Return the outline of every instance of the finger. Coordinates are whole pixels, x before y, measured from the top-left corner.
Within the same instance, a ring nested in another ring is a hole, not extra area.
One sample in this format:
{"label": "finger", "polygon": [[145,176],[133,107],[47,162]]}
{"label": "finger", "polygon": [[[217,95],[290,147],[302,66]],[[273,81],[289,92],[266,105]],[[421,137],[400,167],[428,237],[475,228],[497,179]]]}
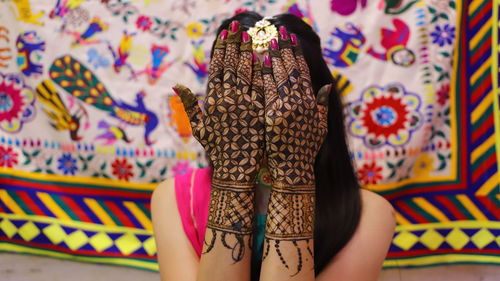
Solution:
{"label": "finger", "polygon": [[299,84],[302,89],[305,96],[304,99],[310,99],[314,100],[315,99],[312,86],[311,81],[310,73],[308,65],[305,59],[297,37],[295,34],[290,34],[290,38],[294,51],[295,59],[297,63],[299,70]]}
{"label": "finger", "polygon": [[[252,75],[252,79],[251,88],[252,86],[251,95],[251,99],[253,102],[254,111],[256,111],[263,119],[264,113],[265,99],[264,88],[264,84],[261,64],[256,54],[254,53],[252,54],[253,66]],[[264,121],[261,119],[262,123]]]}
{"label": "finger", "polygon": [[262,77],[264,90],[265,102],[265,108],[266,116],[272,115],[272,116],[276,115],[274,111],[272,111],[273,106],[278,100],[278,93],[276,83],[273,76],[273,71],[271,67],[271,59],[269,55],[266,55],[264,61],[262,69]]}
{"label": "finger", "polygon": [[328,107],[329,101],[329,97],[332,91],[333,85],[331,84],[327,84],[322,87],[318,92],[316,99],[320,122],[319,121],[320,134],[322,135],[326,134],[327,127]]}
{"label": "finger", "polygon": [[290,85],[288,80],[288,76],[283,62],[281,56],[278,46],[278,41],[274,38],[273,38],[270,45],[271,49],[269,53],[271,58],[272,69],[273,75],[277,88],[279,98],[283,100],[289,96],[290,92]]}
{"label": "finger", "polygon": [[222,78],[224,63],[224,58],[226,45],[226,41],[228,34],[228,30],[222,30],[217,38],[214,48],[213,54],[210,62],[210,66],[208,78],[207,89],[207,96],[214,96],[221,93],[222,85]]}
{"label": "finger", "polygon": [[279,31],[280,36],[279,43],[279,48],[281,55],[282,60],[286,70],[288,77],[289,83],[292,88],[299,83],[299,68],[294,54],[293,47],[291,43],[290,38],[285,26],[280,26]]}
{"label": "finger", "polygon": [[196,136],[198,132],[201,125],[203,114],[199,105],[197,97],[193,94],[191,90],[183,85],[178,84],[172,88],[176,94],[180,97],[182,103],[185,110],[188,115],[193,133]]}
{"label": "finger", "polygon": [[236,77],[237,75],[237,85],[239,94],[247,95],[249,93],[252,80],[252,69],[253,59],[252,44],[249,36],[247,32],[243,31],[241,35],[240,54],[237,71]]}
{"label": "finger", "polygon": [[[251,141],[256,144],[257,147],[264,147],[265,143],[264,141],[265,131],[265,105],[264,84],[262,74],[262,68],[257,55],[253,52],[252,61],[253,59],[252,71],[251,94],[250,93],[251,103],[251,110],[250,114],[255,114],[256,118],[253,118],[249,125],[252,135]],[[264,156],[260,154],[254,158],[258,161],[255,164],[257,168],[260,167],[260,160]]]}
{"label": "finger", "polygon": [[240,27],[238,21],[233,21],[230,25],[230,29],[226,43],[226,46],[224,58],[223,81],[224,96],[230,94],[234,94],[234,90],[236,85],[236,74],[239,58],[239,48],[241,41],[241,34]]}

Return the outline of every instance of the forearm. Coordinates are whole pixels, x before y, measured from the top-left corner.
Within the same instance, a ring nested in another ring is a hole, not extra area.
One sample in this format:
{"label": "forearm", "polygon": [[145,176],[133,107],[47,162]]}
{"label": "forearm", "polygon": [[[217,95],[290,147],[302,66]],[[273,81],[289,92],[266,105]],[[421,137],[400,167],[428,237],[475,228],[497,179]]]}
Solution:
{"label": "forearm", "polygon": [[245,281],[250,280],[251,249],[253,224],[254,218],[254,191],[253,186],[234,185],[230,186],[226,183],[217,182],[216,180],[212,180],[211,198],[209,206],[209,212],[204,245],[201,257],[197,281],[215,281],[226,280]]}
{"label": "forearm", "polygon": [[314,270],[314,241],[313,237],[314,223],[315,197],[314,189],[308,188],[298,188],[290,189],[273,187],[268,207],[268,215],[266,223],[266,229],[263,258],[260,281],[278,281],[282,280],[305,281],[311,281],[315,279]]}

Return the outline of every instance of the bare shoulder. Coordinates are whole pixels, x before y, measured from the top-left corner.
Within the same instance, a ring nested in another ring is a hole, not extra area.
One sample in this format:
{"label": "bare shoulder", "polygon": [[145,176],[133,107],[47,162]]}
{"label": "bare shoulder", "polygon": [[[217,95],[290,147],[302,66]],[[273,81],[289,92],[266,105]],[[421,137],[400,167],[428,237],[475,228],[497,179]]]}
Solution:
{"label": "bare shoulder", "polygon": [[[317,279],[319,281],[334,280],[333,279],[341,281],[345,280],[354,281],[376,281],[384,260],[390,245],[395,229],[395,221],[394,210],[390,203],[383,197],[373,192],[366,190],[361,190],[362,206],[362,213],[358,227],[350,241],[346,245],[320,274]],[[363,268],[363,270],[358,269]]]}
{"label": "bare shoulder", "polygon": [[[368,190],[362,189],[361,194],[363,209],[363,215],[368,216],[379,217],[380,220],[386,221],[392,225],[396,224],[395,223],[394,209],[392,205],[383,197],[374,192]],[[364,212],[368,210],[368,213]]]}
{"label": "bare shoulder", "polygon": [[160,272],[161,280],[196,281],[196,274],[198,266],[198,257],[184,232],[176,201],[175,190],[175,179],[172,178],[160,183],[154,191],[151,200],[151,209],[155,240],[157,248],[158,261]]}

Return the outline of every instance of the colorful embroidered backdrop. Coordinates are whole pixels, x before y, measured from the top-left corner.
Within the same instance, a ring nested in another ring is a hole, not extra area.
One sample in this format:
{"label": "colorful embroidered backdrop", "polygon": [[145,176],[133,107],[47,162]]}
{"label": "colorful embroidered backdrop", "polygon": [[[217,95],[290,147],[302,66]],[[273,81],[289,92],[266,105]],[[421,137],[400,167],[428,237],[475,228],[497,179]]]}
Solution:
{"label": "colorful embroidered backdrop", "polygon": [[64,0],[1,0],[0,5],[0,250],[157,269],[149,206],[150,193],[159,181],[193,168],[207,165],[200,148],[192,137],[186,116],[178,99],[170,89],[176,82],[190,85],[200,96],[204,94],[210,49],[215,30],[222,20],[244,10],[254,10],[266,15],[288,12],[300,16],[322,36],[323,54],[331,68],[344,103],[349,142],[360,180],[364,186],[385,196],[395,206],[398,226],[385,266],[390,267],[428,265],[453,262],[500,263],[500,233],[498,157],[500,141],[498,131],[498,0],[455,1],[451,0],[334,0],[327,1],[244,0],[108,0],[104,1]]}

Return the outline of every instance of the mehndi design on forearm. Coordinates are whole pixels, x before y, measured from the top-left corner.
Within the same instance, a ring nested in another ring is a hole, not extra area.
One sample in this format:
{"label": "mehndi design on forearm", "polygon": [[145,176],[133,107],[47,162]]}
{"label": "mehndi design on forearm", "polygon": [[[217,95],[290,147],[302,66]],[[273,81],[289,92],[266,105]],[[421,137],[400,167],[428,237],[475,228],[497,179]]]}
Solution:
{"label": "mehndi design on forearm", "polygon": [[231,25],[231,32],[222,31],[216,43],[211,64],[205,104],[205,115],[201,112],[190,91],[182,86],[177,88],[191,121],[194,136],[204,147],[211,161],[213,167],[211,195],[204,254],[209,253],[218,241],[226,248],[231,250],[233,262],[242,261],[247,246],[251,249],[254,213],[255,180],[259,170],[264,151],[264,100],[262,83],[254,80],[260,80],[260,67],[253,58],[250,39],[246,32],[241,32],[238,23]]}
{"label": "mehndi design on forearm", "polygon": [[[308,68],[295,36],[290,40],[286,31],[280,28],[280,41],[272,40],[271,45],[270,56],[266,58],[263,70],[263,76],[266,99],[266,149],[270,171],[273,178],[273,185],[268,208],[268,216],[266,224],[264,260],[273,248],[283,265],[289,270],[289,264],[279,248],[285,243],[291,243],[297,251],[297,267],[293,276],[302,271],[304,254],[302,249],[307,249],[308,255],[313,259],[313,251],[311,247],[314,231],[315,207],[315,189],[314,162],[326,134],[327,128],[326,118],[327,114],[326,99],[322,98],[318,104],[313,92]],[[320,91],[319,96],[327,95],[330,91]]]}

